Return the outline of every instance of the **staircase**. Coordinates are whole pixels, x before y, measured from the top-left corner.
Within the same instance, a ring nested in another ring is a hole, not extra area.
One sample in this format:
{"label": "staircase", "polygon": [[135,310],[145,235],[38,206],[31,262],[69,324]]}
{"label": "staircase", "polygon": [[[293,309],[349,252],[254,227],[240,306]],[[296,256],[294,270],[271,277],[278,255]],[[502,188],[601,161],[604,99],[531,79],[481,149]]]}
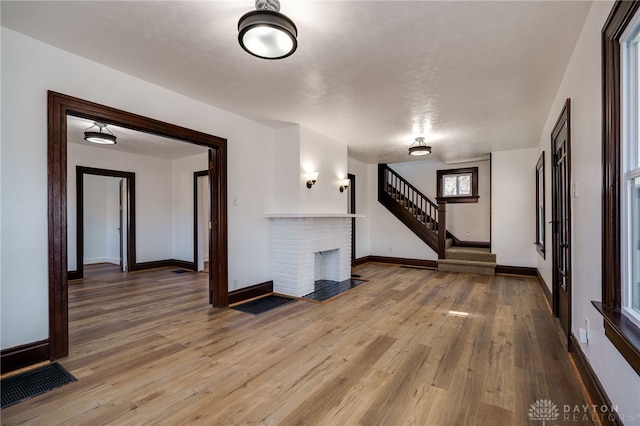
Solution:
{"label": "staircase", "polygon": [[437,204],[432,201],[405,179],[385,164],[378,164],[378,201],[383,205],[433,250],[438,254],[438,270],[454,272],[461,272],[488,275],[495,275],[496,257],[488,248],[465,247],[459,246],[459,240],[446,230],[446,203],[442,202]]}

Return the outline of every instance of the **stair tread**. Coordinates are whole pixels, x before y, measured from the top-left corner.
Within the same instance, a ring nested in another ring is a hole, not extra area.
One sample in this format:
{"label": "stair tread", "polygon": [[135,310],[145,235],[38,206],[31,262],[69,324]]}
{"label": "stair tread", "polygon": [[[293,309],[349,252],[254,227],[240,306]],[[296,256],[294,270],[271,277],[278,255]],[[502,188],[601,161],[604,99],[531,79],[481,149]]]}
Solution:
{"label": "stair tread", "polygon": [[437,263],[450,264],[456,264],[474,266],[481,266],[494,267],[498,264],[496,262],[482,261],[467,260],[455,259],[438,259]]}

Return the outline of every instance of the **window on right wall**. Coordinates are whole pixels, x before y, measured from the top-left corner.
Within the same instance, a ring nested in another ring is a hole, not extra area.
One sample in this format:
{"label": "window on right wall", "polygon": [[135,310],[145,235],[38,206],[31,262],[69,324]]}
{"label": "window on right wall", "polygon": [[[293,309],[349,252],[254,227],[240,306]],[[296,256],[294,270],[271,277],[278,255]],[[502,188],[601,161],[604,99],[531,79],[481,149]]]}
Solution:
{"label": "window on right wall", "polygon": [[640,375],[640,146],[639,142],[640,64],[640,2],[618,1],[613,6],[602,33],[603,125],[603,148],[602,152],[603,178],[602,219],[602,301],[591,302],[604,317],[605,334],[634,370]]}
{"label": "window on right wall", "polygon": [[477,203],[479,198],[478,193],[478,167],[466,168],[443,170],[437,170],[437,191],[438,201],[445,201],[448,203]]}

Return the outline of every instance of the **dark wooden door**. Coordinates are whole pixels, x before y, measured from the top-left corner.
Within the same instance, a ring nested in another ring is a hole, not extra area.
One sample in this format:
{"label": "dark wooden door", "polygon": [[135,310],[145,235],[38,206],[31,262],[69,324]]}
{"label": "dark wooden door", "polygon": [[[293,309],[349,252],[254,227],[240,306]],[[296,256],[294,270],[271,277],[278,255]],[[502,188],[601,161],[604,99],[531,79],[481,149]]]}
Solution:
{"label": "dark wooden door", "polygon": [[565,106],[552,132],[551,140],[553,157],[552,178],[552,209],[553,215],[552,219],[553,273],[553,311],[567,337],[567,346],[570,342],[571,328],[571,197],[570,138],[570,99],[566,100]]}
{"label": "dark wooden door", "polygon": [[[349,173],[348,176],[350,182],[348,190],[349,191],[348,198],[348,213],[352,214],[356,214],[356,191],[355,186],[356,182],[356,178],[354,174]],[[356,218],[351,218],[351,266],[355,268],[356,250]]]}

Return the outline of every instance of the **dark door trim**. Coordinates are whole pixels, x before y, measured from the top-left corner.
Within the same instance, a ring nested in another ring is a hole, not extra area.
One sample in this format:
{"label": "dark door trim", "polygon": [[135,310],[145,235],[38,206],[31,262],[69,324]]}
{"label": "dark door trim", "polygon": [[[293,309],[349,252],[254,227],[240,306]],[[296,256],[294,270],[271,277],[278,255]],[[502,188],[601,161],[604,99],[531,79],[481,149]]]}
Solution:
{"label": "dark door trim", "polygon": [[[572,289],[572,253],[571,232],[572,228],[571,213],[571,124],[570,115],[571,101],[569,97],[565,103],[558,119],[554,126],[551,136],[552,176],[552,261],[552,296],[554,317],[561,320],[561,298],[558,271],[558,234],[562,225],[566,227],[566,250],[567,256],[566,263],[567,323],[566,327],[567,349],[571,350],[571,345]],[[565,216],[565,224],[560,223],[557,195],[559,191],[557,173],[556,145],[555,140],[566,125],[566,140],[565,144],[566,156],[566,181],[564,190],[566,195]]]}
{"label": "dark door trim", "polygon": [[49,325],[50,359],[57,359],[68,355],[69,348],[68,331],[67,233],[67,115],[75,116],[91,120],[104,122],[151,134],[162,136],[210,148],[209,153],[209,167],[212,195],[211,200],[212,224],[214,238],[211,253],[216,260],[210,267],[209,280],[210,298],[214,307],[224,307],[228,305],[228,278],[227,187],[227,148],[225,139],[91,102],[55,92],[48,91],[48,143],[47,148],[48,188],[48,254],[49,276]]}
{"label": "dark door trim", "polygon": [[128,204],[129,210],[128,214],[127,241],[127,263],[131,271],[136,270],[135,266],[136,252],[135,254],[136,242],[135,237],[136,233],[135,216],[135,173],[129,172],[95,168],[80,166],[76,166],[76,270],[72,271],[68,271],[68,280],[76,279],[80,279],[84,277],[84,270],[83,266],[84,256],[84,174],[110,177],[117,177],[127,179],[128,185]]}
{"label": "dark door trim", "polygon": [[[349,214],[356,214],[356,178],[355,174],[348,173],[348,178],[350,181],[350,190],[349,194],[350,198],[350,209]],[[351,218],[351,266],[354,267],[356,266],[356,252],[355,254],[356,246],[356,218]]]}

